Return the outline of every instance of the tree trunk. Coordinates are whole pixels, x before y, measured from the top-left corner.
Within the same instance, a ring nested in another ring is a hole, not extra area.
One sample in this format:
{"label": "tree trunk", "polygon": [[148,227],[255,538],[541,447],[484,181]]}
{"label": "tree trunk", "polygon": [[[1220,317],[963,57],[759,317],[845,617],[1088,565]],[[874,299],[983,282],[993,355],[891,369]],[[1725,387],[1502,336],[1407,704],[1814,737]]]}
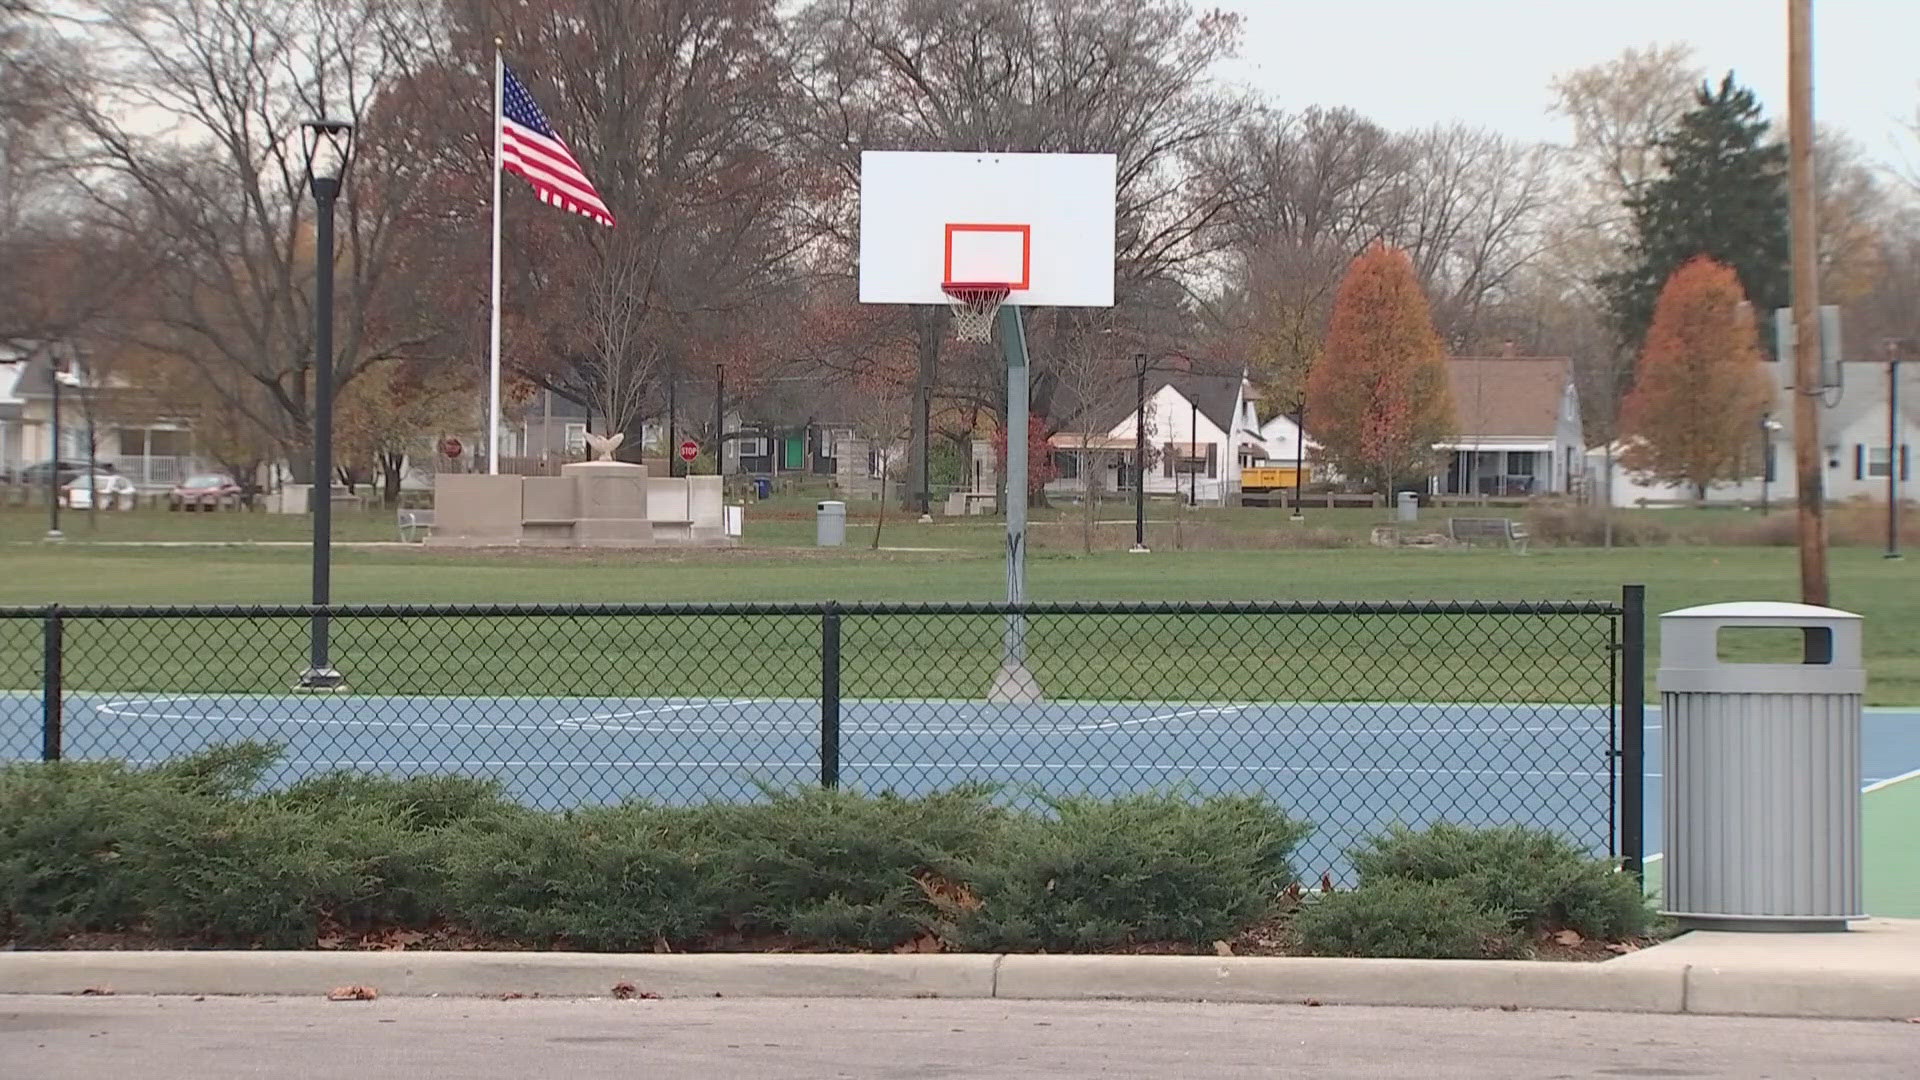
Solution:
{"label": "tree trunk", "polygon": [[383,505],[390,509],[398,508],[404,459],[404,455],[384,452],[379,455],[379,461],[383,476]]}
{"label": "tree trunk", "polygon": [[878,551],[885,518],[885,510],[889,497],[887,456],[883,453],[881,460],[879,497],[876,501],[877,515],[873,538],[870,546],[872,550]]}

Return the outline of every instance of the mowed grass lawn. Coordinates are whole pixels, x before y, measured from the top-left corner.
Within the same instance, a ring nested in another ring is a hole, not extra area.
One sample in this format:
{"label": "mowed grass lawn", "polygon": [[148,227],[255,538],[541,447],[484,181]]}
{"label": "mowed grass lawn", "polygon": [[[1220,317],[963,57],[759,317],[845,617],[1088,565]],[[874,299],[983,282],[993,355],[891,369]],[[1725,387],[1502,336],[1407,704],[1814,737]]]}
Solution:
{"label": "mowed grass lawn", "polygon": [[[1650,613],[1723,600],[1797,599],[1797,562],[1793,549],[1773,547],[1544,548],[1523,557],[1501,550],[1310,549],[1174,550],[1170,507],[1155,506],[1151,554],[1077,553],[1065,525],[1029,562],[1030,593],[1035,600],[1442,599],[1617,599],[1623,582],[1646,583]],[[907,519],[885,525],[884,544],[933,551],[777,548],[619,554],[475,552],[348,547],[335,552],[334,597],[346,603],[996,600],[1004,591],[998,524],[979,519],[922,526]],[[1117,626],[1036,627],[1036,653],[1085,667],[1072,651],[1105,650],[1101,677],[1060,675],[1083,692],[1148,693],[1154,685],[1192,695],[1319,692],[1341,673],[1372,671],[1381,686],[1432,686],[1435,699],[1468,700],[1482,693],[1534,691],[1519,700],[1554,700],[1562,690],[1535,651],[1554,645],[1504,628],[1475,628],[1476,642],[1441,644],[1437,625],[1430,656],[1409,629],[1376,630],[1337,623],[1236,628],[1157,624],[1122,633]],[[531,692],[568,683],[572,672],[600,668],[614,654],[678,658],[670,667],[731,672],[705,678],[698,692],[769,693],[812,680],[801,650],[813,627],[749,627],[720,621],[646,630],[552,626],[521,636],[452,626],[418,642],[383,683],[390,692]],[[0,544],[0,605],[301,602],[308,592],[308,552],[302,547],[143,547],[88,544],[77,520],[65,545]],[[1872,703],[1920,703],[1920,561],[1888,561],[1872,550],[1844,547],[1833,552],[1833,603],[1865,616]],[[877,630],[849,627],[848,693],[880,692],[888,681],[960,693],[977,680],[959,654],[993,655],[998,631],[976,619],[966,626],[894,626],[884,644]],[[283,656],[300,654],[299,626],[228,626],[221,638],[163,641],[168,675],[152,688],[243,689],[237,654],[273,653],[276,680]],[[2,631],[0,679],[30,686],[39,628],[16,624]],[[767,523],[759,540],[802,543],[812,527],[796,516]],[[115,530],[208,529],[224,515],[190,515],[193,525],[172,527],[136,513]],[[1243,530],[1285,527],[1282,516],[1234,511],[1213,520]],[[126,655],[103,639],[88,651],[82,627],[69,645],[123,667]],[[1657,620],[1650,620],[1649,678],[1657,666]],[[401,647],[363,628],[367,650]],[[0,535],[19,535],[30,523],[7,519]],[[635,677],[633,690],[665,689],[665,682]],[[350,536],[375,532],[371,521],[349,524]],[[1099,635],[1069,649],[1073,632]],[[342,647],[352,647],[354,629],[341,627]],[[966,671],[950,688],[941,672]],[[355,689],[377,692],[362,673]]]}

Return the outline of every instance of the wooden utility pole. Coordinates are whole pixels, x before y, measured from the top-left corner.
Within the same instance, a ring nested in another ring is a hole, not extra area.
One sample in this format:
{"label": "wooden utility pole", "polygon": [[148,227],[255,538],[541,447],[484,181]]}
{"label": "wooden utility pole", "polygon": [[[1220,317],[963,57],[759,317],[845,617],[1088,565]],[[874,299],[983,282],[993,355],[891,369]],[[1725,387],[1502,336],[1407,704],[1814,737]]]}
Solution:
{"label": "wooden utility pole", "polygon": [[1825,606],[1829,603],[1822,453],[1819,425],[1819,397],[1822,387],[1816,257],[1816,223],[1813,197],[1812,46],[1811,0],[1788,0],[1791,266],[1795,359],[1793,411],[1802,603]]}

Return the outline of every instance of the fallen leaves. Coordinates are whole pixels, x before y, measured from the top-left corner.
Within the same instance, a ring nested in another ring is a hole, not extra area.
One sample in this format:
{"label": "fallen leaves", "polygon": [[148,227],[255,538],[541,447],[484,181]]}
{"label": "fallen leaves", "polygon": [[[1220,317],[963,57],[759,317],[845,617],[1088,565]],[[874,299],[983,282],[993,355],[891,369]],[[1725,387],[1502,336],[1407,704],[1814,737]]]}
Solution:
{"label": "fallen leaves", "polygon": [[79,992],[79,996],[113,996],[115,992],[111,987],[102,985],[86,987]]}
{"label": "fallen leaves", "polygon": [[892,951],[897,954],[936,953],[943,951],[944,943],[932,933],[924,931],[894,947]]}
{"label": "fallen leaves", "polygon": [[1585,939],[1578,931],[1571,929],[1562,929],[1552,935],[1555,942],[1563,946],[1572,947],[1582,944]]}
{"label": "fallen leaves", "polygon": [[1624,941],[1607,943],[1605,947],[1608,952],[1618,955],[1624,955],[1639,951],[1641,946],[1633,942]]}
{"label": "fallen leaves", "polygon": [[1308,1007],[1319,1007],[1323,1004],[1319,999],[1310,997],[1304,1000],[1303,1004]]}
{"label": "fallen leaves", "polygon": [[1215,940],[1213,944],[1214,951],[1216,956],[1225,957],[1230,957],[1234,955],[1234,951],[1231,944],[1225,940]]}
{"label": "fallen leaves", "polygon": [[639,991],[633,982],[622,980],[613,985],[611,992],[615,1000],[660,1000],[662,996],[657,993],[649,991]]}
{"label": "fallen leaves", "polygon": [[378,998],[378,991],[374,987],[362,985],[350,985],[332,988],[327,995],[328,1001],[371,1001]]}

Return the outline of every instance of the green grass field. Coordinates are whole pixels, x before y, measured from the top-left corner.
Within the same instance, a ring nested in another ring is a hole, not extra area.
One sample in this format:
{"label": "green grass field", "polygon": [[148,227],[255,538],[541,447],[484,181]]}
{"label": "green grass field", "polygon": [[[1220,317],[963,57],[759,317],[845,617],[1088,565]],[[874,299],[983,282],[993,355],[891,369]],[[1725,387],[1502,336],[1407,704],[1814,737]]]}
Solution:
{"label": "green grass field", "polygon": [[[1150,555],[1111,549],[1082,556],[1075,527],[1042,517],[1029,570],[1030,594],[1038,600],[1454,599],[1617,599],[1623,582],[1646,583],[1650,613],[1715,601],[1798,598],[1795,551],[1778,547],[1546,547],[1522,557],[1503,550],[1242,547],[1231,550],[1176,550],[1172,506],[1154,505]],[[885,548],[924,549],[868,551],[860,542],[866,522],[856,522],[847,548],[828,551],[798,546],[811,539],[811,502],[790,501],[749,522],[749,546],[733,550],[614,553],[465,552],[391,547],[337,549],[333,593],[341,603],[996,600],[1004,594],[1000,525],[991,519],[889,520],[882,529]],[[27,511],[0,512],[0,566],[0,605],[299,602],[308,594],[308,552],[301,546],[163,547],[121,545],[131,541],[241,539],[298,541],[303,519],[261,514],[101,514],[101,543],[90,539],[82,520],[71,520],[66,544],[36,542],[45,518]],[[1837,548],[1832,563],[1834,605],[1865,615],[1871,702],[1902,705],[1920,700],[1920,561],[1887,561],[1871,549]],[[1270,510],[1197,513],[1187,521],[1189,538],[1268,534],[1298,528]],[[1297,682],[1307,669],[1304,657],[1254,637],[1251,649],[1215,642],[1237,664],[1279,672]],[[1309,511],[1308,527],[1362,532],[1379,519],[1378,511]],[[348,515],[337,532],[342,541],[391,536],[386,514]],[[1657,666],[1657,620],[1650,619],[1649,678]],[[1167,673],[1189,672],[1192,665],[1170,660]],[[1146,654],[1167,648],[1142,642]]]}

